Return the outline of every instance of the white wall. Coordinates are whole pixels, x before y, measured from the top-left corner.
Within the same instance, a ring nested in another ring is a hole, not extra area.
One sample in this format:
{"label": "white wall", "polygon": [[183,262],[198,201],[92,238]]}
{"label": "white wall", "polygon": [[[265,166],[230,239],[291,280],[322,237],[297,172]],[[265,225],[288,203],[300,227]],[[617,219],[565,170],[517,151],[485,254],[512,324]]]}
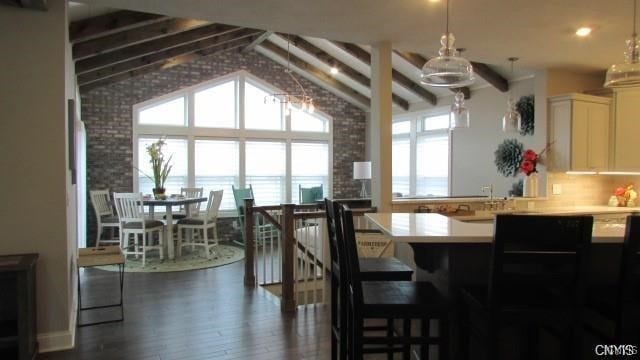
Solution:
{"label": "white wall", "polygon": [[[494,161],[494,152],[502,141],[509,138],[516,138],[525,145],[525,149],[530,148],[537,151],[542,151],[544,144],[539,148],[538,143],[545,144],[546,138],[546,126],[541,126],[540,122],[546,122],[546,114],[543,116],[536,113],[536,130],[534,136],[521,136],[516,133],[503,133],[501,128],[503,115],[506,110],[507,94],[499,91],[493,87],[485,87],[471,91],[471,99],[465,100],[470,112],[470,128],[454,130],[452,136],[452,158],[451,162],[452,190],[452,195],[474,195],[481,194],[481,185],[494,184],[494,196],[507,196],[512,184],[525,175],[514,178],[506,178],[498,173]],[[521,96],[534,94],[534,78],[527,78],[511,83],[513,96],[516,100]],[[425,103],[411,104],[411,112],[433,108]],[[453,97],[439,98],[437,107],[449,107]]]}
{"label": "white wall", "polygon": [[67,165],[67,136],[66,99],[73,88],[65,76],[67,49],[67,37],[66,0],[51,0],[47,12],[0,6],[0,47],[2,51],[0,58],[0,108],[2,112],[2,130],[0,134],[0,166],[3,170],[0,196],[4,202],[0,225],[4,232],[0,244],[0,254],[39,253],[37,268],[37,312],[40,349],[47,350],[71,345],[74,331],[71,321],[74,289],[72,285],[74,273],[71,261],[75,250],[69,245],[75,243],[74,208],[75,202]]}

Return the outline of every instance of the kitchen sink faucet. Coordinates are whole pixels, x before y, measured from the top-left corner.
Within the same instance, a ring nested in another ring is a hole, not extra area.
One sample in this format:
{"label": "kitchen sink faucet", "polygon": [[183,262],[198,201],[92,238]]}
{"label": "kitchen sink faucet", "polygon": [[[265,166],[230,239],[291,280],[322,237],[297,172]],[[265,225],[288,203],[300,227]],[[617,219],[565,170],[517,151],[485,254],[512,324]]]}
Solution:
{"label": "kitchen sink faucet", "polygon": [[490,198],[488,203],[485,203],[485,208],[488,204],[488,210],[493,210],[494,205],[498,205],[493,202],[493,192],[494,188],[493,184],[489,184],[487,185],[482,185],[481,188],[481,192],[484,193],[488,191],[489,193],[489,198]]}

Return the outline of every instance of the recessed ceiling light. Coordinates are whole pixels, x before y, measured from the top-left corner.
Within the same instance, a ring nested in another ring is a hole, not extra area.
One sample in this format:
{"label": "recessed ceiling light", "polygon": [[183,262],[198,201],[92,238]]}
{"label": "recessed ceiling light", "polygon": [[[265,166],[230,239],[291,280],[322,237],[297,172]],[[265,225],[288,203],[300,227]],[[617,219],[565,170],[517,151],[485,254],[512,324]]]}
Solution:
{"label": "recessed ceiling light", "polygon": [[338,74],[339,71],[337,67],[333,66],[335,67],[331,67],[330,72],[333,76],[334,75]]}
{"label": "recessed ceiling light", "polygon": [[588,27],[581,27],[576,30],[576,35],[581,37],[585,37],[589,35],[592,31],[592,29]]}
{"label": "recessed ceiling light", "polygon": [[437,3],[441,2],[441,0],[429,0],[430,3]]}

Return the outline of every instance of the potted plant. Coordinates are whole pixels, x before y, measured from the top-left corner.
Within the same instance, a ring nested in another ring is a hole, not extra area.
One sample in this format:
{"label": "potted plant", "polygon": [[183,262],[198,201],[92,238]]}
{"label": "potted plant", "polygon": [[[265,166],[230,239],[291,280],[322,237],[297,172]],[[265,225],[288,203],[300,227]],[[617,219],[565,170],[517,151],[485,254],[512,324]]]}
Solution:
{"label": "potted plant", "polygon": [[141,171],[146,176],[153,181],[155,186],[153,189],[154,197],[157,199],[164,199],[166,198],[164,186],[172,167],[171,163],[172,155],[165,161],[164,155],[162,151],[163,146],[166,144],[165,140],[162,138],[157,141],[152,143],[146,147],[147,153],[149,154],[153,177]]}

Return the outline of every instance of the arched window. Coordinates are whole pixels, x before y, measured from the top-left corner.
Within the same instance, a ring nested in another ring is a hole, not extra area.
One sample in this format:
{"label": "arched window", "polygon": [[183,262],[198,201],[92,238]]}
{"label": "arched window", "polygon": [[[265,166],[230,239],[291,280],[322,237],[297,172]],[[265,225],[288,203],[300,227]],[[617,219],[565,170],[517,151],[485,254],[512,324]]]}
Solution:
{"label": "arched window", "polygon": [[332,141],[331,118],[319,111],[308,113],[294,106],[289,113],[282,103],[270,101],[268,95],[282,91],[244,71],[241,71],[138,104],[133,107],[134,164],[140,171],[134,168],[134,190],[147,194],[151,192],[153,184],[144,174],[150,172],[149,159],[145,149],[147,144],[161,137],[167,137],[166,155],[172,155],[173,167],[166,184],[167,194],[179,193],[181,187],[203,187],[206,194],[211,190],[224,189],[222,209],[235,209],[231,186],[244,187],[252,185],[257,205],[268,205],[286,202],[298,202],[298,187],[318,186],[322,184],[327,197],[331,192],[331,155]]}

